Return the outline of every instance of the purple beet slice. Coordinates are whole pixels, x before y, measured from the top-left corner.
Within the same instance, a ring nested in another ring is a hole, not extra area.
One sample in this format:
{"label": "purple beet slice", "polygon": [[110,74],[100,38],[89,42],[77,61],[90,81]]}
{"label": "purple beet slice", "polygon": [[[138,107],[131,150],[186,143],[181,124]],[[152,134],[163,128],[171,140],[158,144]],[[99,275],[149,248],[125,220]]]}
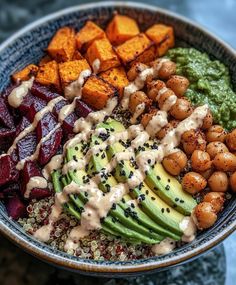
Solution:
{"label": "purple beet slice", "polygon": [[20,192],[20,188],[18,183],[12,183],[8,185],[7,184],[7,188],[6,186],[3,190],[0,190],[4,198],[8,198],[10,197],[17,196]]}
{"label": "purple beet slice", "polygon": [[[73,132],[74,125],[76,121],[78,118],[75,112],[73,112],[65,118],[62,124],[63,133],[67,138],[68,134],[72,134]],[[68,102],[70,101],[64,100],[63,101],[59,101],[55,106],[53,112],[58,118],[61,109],[65,106],[71,103]]]}
{"label": "purple beet slice", "polygon": [[22,117],[22,118],[19,124],[17,125],[16,130],[16,136],[18,136],[20,132],[21,132],[30,125],[30,121],[25,117]]}
{"label": "purple beet slice", "polygon": [[93,112],[93,109],[88,106],[87,104],[80,100],[77,100],[76,102],[76,106],[75,111],[78,117],[81,117],[86,118],[90,112]]}
{"label": "purple beet slice", "polygon": [[33,97],[33,102],[30,107],[29,111],[27,115],[28,118],[32,123],[34,119],[36,114],[37,113],[45,107],[46,107],[47,103],[43,100],[34,96]]}
{"label": "purple beet slice", "polygon": [[57,97],[60,96],[58,93],[54,92],[47,87],[40,84],[36,82],[34,82],[31,89],[31,93],[35,96],[44,100],[47,102],[48,102]]}
{"label": "purple beet slice", "polygon": [[16,170],[15,165],[10,156],[11,155],[5,155],[0,157],[0,186],[4,185],[10,182],[14,182],[18,180],[19,176],[19,172]]}
{"label": "purple beet slice", "polygon": [[[21,187],[21,194],[24,196],[27,186],[28,183],[30,179],[31,178],[35,176],[43,177],[43,176],[36,162],[34,161],[26,161],[26,162],[22,171],[21,176],[22,180]],[[34,187],[36,188],[31,189],[29,198],[31,199],[35,198],[36,199],[41,199],[47,197],[51,195],[51,193],[48,188],[40,188]]]}
{"label": "purple beet slice", "polygon": [[28,134],[17,143],[17,147],[18,151],[19,160],[22,160],[31,155],[35,152],[37,145],[37,139],[36,132],[32,132]]}
{"label": "purple beet slice", "polygon": [[44,137],[52,130],[56,127],[57,123],[55,116],[51,113],[48,113],[44,115],[37,125],[36,130],[37,138],[38,142]]}
{"label": "purple beet slice", "polygon": [[5,103],[3,98],[0,98],[0,123],[5,127],[10,129],[14,129],[15,127],[12,115],[10,113]]}
{"label": "purple beet slice", "polygon": [[0,148],[5,151],[10,147],[14,139],[16,131],[15,129],[1,128],[0,126]]}
{"label": "purple beet slice", "polygon": [[28,119],[28,115],[30,111],[30,109],[34,101],[34,98],[29,92],[24,98],[20,105],[18,109],[19,109],[19,110],[22,115],[23,116],[27,116]]}
{"label": "purple beet slice", "polygon": [[51,157],[55,155],[60,147],[61,142],[63,133],[61,128],[57,128],[55,132],[52,133],[49,139],[43,142],[40,148],[39,156],[38,160],[40,164],[41,165],[45,165],[51,158]]}
{"label": "purple beet slice", "polygon": [[13,218],[11,219],[18,220],[20,218],[21,218],[25,217],[27,213],[26,209],[26,205],[22,202],[18,196],[15,196],[8,199],[5,205],[6,205],[6,209],[9,216]]}

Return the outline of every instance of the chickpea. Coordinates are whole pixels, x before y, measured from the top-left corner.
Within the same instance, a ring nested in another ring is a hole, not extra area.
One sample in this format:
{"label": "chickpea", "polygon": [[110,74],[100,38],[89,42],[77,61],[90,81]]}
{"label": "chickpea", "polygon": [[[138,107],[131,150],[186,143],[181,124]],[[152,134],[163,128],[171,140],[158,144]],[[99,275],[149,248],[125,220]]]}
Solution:
{"label": "chickpea", "polygon": [[146,127],[151,119],[152,119],[153,116],[156,115],[157,111],[157,109],[152,109],[148,112],[150,113],[146,113],[142,116],[141,120],[141,124],[142,124],[145,129]]}
{"label": "chickpea", "polygon": [[201,191],[206,187],[207,183],[206,179],[201,175],[199,173],[193,172],[187,172],[189,173],[185,174],[182,180],[182,186],[185,191],[193,195]]}
{"label": "chickpea", "polygon": [[215,212],[217,213],[221,211],[223,207],[225,200],[225,194],[221,192],[210,192],[205,195],[203,200],[204,202],[208,202],[212,205]]}
{"label": "chickpea", "polygon": [[163,162],[162,163],[167,172],[168,172],[172,175],[179,175],[182,170],[186,167],[187,163],[187,158],[184,152],[182,151],[178,151],[176,152],[171,154],[164,158]]}
{"label": "chickpea", "polygon": [[134,81],[139,74],[144,70],[147,68],[148,68],[148,66],[142,63],[139,62],[132,65],[132,66],[127,73],[128,80],[130,81]]}
{"label": "chickpea", "polygon": [[208,180],[208,184],[210,188],[213,192],[226,192],[228,188],[229,183],[228,178],[226,173],[221,171],[215,171],[210,177]]}
{"label": "chickpea", "polygon": [[147,84],[148,91],[147,93],[148,97],[154,101],[158,100],[157,99],[158,94],[161,89],[167,86],[165,84],[163,81],[159,80],[154,80],[156,81],[151,81],[151,82]]}
{"label": "chickpea", "polygon": [[170,61],[166,61],[162,63],[158,73],[158,77],[161,79],[166,80],[172,75],[176,73],[176,64],[174,62]]}
{"label": "chickpea", "polygon": [[230,150],[235,151],[236,151],[236,129],[235,129],[232,131],[228,134],[227,133],[226,139],[226,143]]}
{"label": "chickpea", "polygon": [[207,171],[199,172],[205,179],[209,179],[209,178],[212,174],[214,172],[214,168],[212,167],[206,170]]}
{"label": "chickpea", "polygon": [[224,142],[224,141],[226,137],[226,132],[222,126],[218,125],[215,125],[211,126],[208,130],[206,134],[206,138],[208,142],[212,142],[217,141]]}
{"label": "chickpea", "polygon": [[172,75],[168,81],[167,80],[166,86],[171,89],[173,90],[176,95],[176,96],[181,97],[184,95],[189,86],[189,80],[185,77],[177,75]]}
{"label": "chickpea", "polygon": [[229,152],[229,151],[225,144],[221,142],[217,141],[213,142],[211,142],[207,145],[206,150],[210,156],[212,160],[213,158],[214,160],[214,158],[218,153],[222,153]]}
{"label": "chickpea", "polygon": [[179,122],[180,121],[174,120],[171,121],[162,128],[156,135],[156,136],[159,140],[163,139],[168,132],[174,128],[176,128]]}
{"label": "chickpea", "polygon": [[171,89],[167,89],[166,91],[159,96],[158,100],[159,108],[162,110],[168,111],[165,106],[165,104],[170,97],[173,96],[174,96],[174,100],[176,97],[174,93]]}
{"label": "chickpea", "polygon": [[199,150],[205,150],[206,146],[205,135],[199,130],[190,130],[183,133],[181,140],[183,147],[184,150],[186,154],[192,154],[194,150],[198,149]]}
{"label": "chickpea", "polygon": [[131,113],[134,113],[136,109],[137,106],[142,103],[145,103],[145,109],[149,109],[147,108],[150,107],[152,102],[143,91],[137,91],[132,94],[131,93],[129,104],[129,109]]}
{"label": "chickpea", "polygon": [[211,203],[207,202],[202,202],[195,207],[193,214],[196,220],[198,229],[202,230],[210,227],[216,222],[217,218],[217,216],[213,207]]}
{"label": "chickpea", "polygon": [[212,163],[209,154],[207,152],[200,150],[194,150],[191,157],[191,162],[192,168],[196,171],[204,172],[210,168]]}
{"label": "chickpea", "polygon": [[236,192],[236,172],[234,172],[230,177],[230,186],[233,192]]}
{"label": "chickpea", "polygon": [[226,171],[235,171],[236,169],[236,156],[229,152],[224,152],[226,153],[221,153],[216,155],[213,161],[213,163],[215,167],[217,170]]}
{"label": "chickpea", "polygon": [[186,99],[182,98],[179,99],[178,98],[175,104],[174,104],[170,110],[170,114],[176,119],[178,120],[182,120],[186,118],[192,114],[193,109],[190,102]]}
{"label": "chickpea", "polygon": [[210,128],[212,126],[213,122],[213,118],[212,114],[210,110],[208,110],[207,114],[203,121],[202,128],[202,129],[206,130]]}

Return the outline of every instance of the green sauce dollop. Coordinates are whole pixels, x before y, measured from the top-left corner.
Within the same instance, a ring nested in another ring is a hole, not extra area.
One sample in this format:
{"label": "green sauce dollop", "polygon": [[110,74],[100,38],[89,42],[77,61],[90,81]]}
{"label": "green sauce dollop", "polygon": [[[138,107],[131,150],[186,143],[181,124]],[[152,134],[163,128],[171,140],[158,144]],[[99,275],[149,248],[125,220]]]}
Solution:
{"label": "green sauce dollop", "polygon": [[207,103],[213,113],[214,121],[220,124],[229,130],[235,128],[236,128],[236,95],[232,89],[228,68],[217,60],[211,60],[208,55],[193,48],[175,48],[168,51],[167,56],[169,58],[177,64],[177,74],[182,75],[188,78],[190,82],[190,85],[185,95],[195,105],[201,105]]}

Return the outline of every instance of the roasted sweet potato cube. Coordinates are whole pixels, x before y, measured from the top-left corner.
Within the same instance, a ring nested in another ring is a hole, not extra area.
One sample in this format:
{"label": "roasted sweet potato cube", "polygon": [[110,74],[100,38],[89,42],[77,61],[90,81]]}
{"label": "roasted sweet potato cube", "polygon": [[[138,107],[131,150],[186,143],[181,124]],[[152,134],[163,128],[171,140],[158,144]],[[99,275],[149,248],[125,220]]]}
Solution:
{"label": "roasted sweet potato cube", "polygon": [[78,60],[83,59],[83,57],[79,51],[77,50],[75,50],[72,60]]}
{"label": "roasted sweet potato cube", "polygon": [[83,59],[79,60],[75,60],[62,63],[59,64],[59,73],[61,81],[62,86],[63,88],[73,81],[75,81],[79,76],[82,71],[88,69],[90,70],[90,67],[86,59]]}
{"label": "roasted sweet potato cube", "polygon": [[130,67],[134,64],[138,62],[144,63],[147,64],[153,61],[156,57],[156,47],[153,45],[151,46],[141,54],[134,60],[129,64],[129,68]]}
{"label": "roasted sweet potato cube", "polygon": [[60,29],[59,29],[54,36],[48,46],[47,51],[50,56],[58,62],[62,62],[71,60],[74,54],[75,50],[76,43],[75,38],[75,30],[69,27],[64,27]]}
{"label": "roasted sweet potato cube", "polygon": [[13,74],[12,77],[13,81],[16,82],[29,80],[32,77],[30,76],[34,76],[36,75],[38,70],[38,66],[34,65],[35,64],[31,64],[27,66],[23,69]]}
{"label": "roasted sweet potato cube", "polygon": [[142,54],[150,48],[153,44],[146,36],[145,34],[141,33],[125,42],[117,47],[116,50],[117,53],[120,58],[125,65],[127,65],[134,61],[135,60]]}
{"label": "roasted sweet potato cube", "polygon": [[129,84],[129,82],[127,78],[126,73],[123,67],[114,67],[116,68],[112,68],[104,72],[100,73],[100,77],[105,80],[118,89],[119,93],[119,97],[121,98],[123,94],[123,88]]}
{"label": "roasted sweet potato cube", "polygon": [[116,88],[109,83],[102,79],[97,76],[93,75],[86,82],[82,90],[82,100],[90,106],[94,108],[95,109],[99,110],[105,107],[109,98],[110,98],[119,94]]}
{"label": "roasted sweet potato cube", "polygon": [[42,57],[38,64],[40,66],[41,66],[53,60],[52,59],[49,55],[44,55],[46,56]]}
{"label": "roasted sweet potato cube", "polygon": [[121,44],[127,40],[139,34],[139,28],[135,20],[129,17],[122,15],[115,15],[112,20],[108,25],[106,31],[107,36],[111,43],[115,45],[117,45]]}
{"label": "roasted sweet potato cube", "polygon": [[162,24],[155,24],[146,31],[146,35],[157,45],[157,50],[158,56],[161,56],[165,54],[170,47],[171,49],[174,45],[174,34],[173,27],[164,25]]}
{"label": "roasted sweet potato cube", "polygon": [[59,75],[58,70],[58,65],[56,61],[51,61],[45,64],[40,67],[36,77],[35,81],[38,82],[43,85],[47,86],[52,87],[59,91],[61,90],[60,83]]}
{"label": "roasted sweet potato cube", "polygon": [[[120,62],[109,41],[107,38],[102,38],[104,39],[95,40],[88,49],[86,55],[87,58],[90,64],[93,68],[94,72],[98,73],[102,71],[105,71],[113,67],[116,67],[120,65]],[[96,68],[94,65],[95,60],[99,60],[99,64]]]}
{"label": "roasted sweet potato cube", "polygon": [[87,21],[84,27],[77,33],[76,37],[76,41],[77,47],[79,50],[86,51],[89,46],[94,40],[99,39],[105,36],[105,32],[97,25],[93,22],[91,21]]}

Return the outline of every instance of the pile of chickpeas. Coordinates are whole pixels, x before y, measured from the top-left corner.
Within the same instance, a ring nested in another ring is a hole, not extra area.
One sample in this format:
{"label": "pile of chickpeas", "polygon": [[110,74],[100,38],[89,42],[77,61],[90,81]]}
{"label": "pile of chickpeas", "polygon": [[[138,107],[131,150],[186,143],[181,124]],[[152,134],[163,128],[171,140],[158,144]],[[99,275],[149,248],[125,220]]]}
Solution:
{"label": "pile of chickpeas", "polygon": [[[186,170],[189,165],[191,170],[184,175],[182,179],[182,186],[185,191],[193,195],[202,192],[206,187],[209,191],[204,196],[202,201],[196,206],[193,212],[193,217],[199,229],[205,229],[210,227],[216,222],[218,213],[223,209],[226,191],[236,192],[236,128],[228,133],[222,126],[213,124],[213,117],[209,110],[201,128],[196,130],[192,129],[185,132],[181,138],[181,143],[178,151],[169,155],[163,159],[162,163],[167,172],[174,176],[178,176]],[[161,129],[156,135],[156,138],[160,140],[181,121],[188,117],[193,112],[194,108],[189,100],[184,95],[189,85],[188,79],[182,76],[176,75],[176,64],[171,61],[167,61],[162,64],[158,74],[158,80],[148,77],[144,91],[137,91],[130,96],[129,109],[131,113],[134,113],[136,108],[139,104],[145,103],[145,112],[141,117],[141,124],[145,127],[160,108],[161,110],[165,102],[170,96],[175,95],[178,97],[176,102],[169,111],[168,124]],[[127,75],[129,80],[133,81],[147,66],[141,63],[137,63],[131,67]],[[166,91],[159,94],[159,91],[166,86]],[[158,64],[158,60],[152,64]]]}

